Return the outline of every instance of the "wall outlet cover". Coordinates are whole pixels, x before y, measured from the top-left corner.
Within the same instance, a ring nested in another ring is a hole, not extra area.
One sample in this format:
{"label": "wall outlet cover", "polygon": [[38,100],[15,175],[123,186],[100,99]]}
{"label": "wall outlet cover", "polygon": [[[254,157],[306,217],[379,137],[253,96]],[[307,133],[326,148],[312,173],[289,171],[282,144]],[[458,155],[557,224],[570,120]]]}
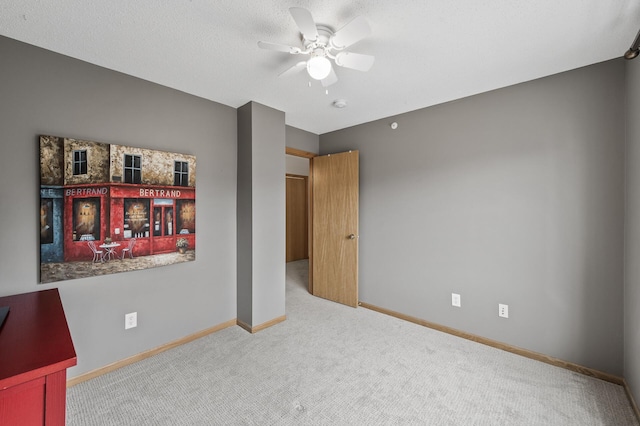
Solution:
{"label": "wall outlet cover", "polygon": [[499,316],[504,318],[508,318],[509,316],[508,305],[504,304],[499,304]]}
{"label": "wall outlet cover", "polygon": [[132,328],[137,327],[137,312],[133,312],[125,315],[125,330]]}

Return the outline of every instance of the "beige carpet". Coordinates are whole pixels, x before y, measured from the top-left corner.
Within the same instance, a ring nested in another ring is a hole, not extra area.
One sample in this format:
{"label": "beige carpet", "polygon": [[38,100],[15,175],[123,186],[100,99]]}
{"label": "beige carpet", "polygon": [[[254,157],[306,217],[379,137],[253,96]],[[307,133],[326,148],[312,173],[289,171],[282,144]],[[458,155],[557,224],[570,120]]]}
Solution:
{"label": "beige carpet", "polygon": [[233,327],[68,389],[67,425],[456,425],[638,425],[622,387],[518,356],[383,315],[363,308],[353,309],[310,296],[306,290],[306,260],[287,264],[287,321],[253,335],[237,327]]}

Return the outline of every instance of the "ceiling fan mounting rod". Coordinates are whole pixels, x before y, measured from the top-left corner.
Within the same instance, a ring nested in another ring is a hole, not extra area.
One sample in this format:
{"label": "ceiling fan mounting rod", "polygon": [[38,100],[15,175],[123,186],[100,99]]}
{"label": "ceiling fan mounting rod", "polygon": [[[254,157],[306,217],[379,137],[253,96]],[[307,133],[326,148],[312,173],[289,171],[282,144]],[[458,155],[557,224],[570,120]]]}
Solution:
{"label": "ceiling fan mounting rod", "polygon": [[311,57],[325,57],[327,56],[325,48],[321,47],[317,47],[310,52]]}

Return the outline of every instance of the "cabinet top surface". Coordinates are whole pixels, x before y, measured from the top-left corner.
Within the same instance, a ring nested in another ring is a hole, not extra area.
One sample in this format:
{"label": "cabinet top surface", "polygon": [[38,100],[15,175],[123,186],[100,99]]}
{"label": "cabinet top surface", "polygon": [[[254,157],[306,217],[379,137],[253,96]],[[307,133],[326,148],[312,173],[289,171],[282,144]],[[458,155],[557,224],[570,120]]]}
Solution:
{"label": "cabinet top surface", "polygon": [[0,306],[9,306],[10,310],[4,324],[0,329],[0,389],[10,386],[22,375],[27,375],[31,378],[42,376],[67,368],[76,364],[76,355],[57,288],[36,292],[3,297],[0,298]]}

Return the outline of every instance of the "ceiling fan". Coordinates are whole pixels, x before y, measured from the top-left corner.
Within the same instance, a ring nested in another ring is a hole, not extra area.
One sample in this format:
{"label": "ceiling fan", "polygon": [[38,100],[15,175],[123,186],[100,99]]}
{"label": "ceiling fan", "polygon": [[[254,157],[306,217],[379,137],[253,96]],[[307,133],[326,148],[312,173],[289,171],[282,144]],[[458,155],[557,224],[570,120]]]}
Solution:
{"label": "ceiling fan", "polygon": [[306,69],[310,77],[321,82],[323,87],[327,87],[337,82],[338,78],[334,70],[330,59],[334,61],[336,65],[365,72],[370,69],[374,61],[374,56],[350,52],[343,50],[370,35],[372,31],[367,21],[361,16],[355,18],[338,31],[334,33],[332,29],[326,26],[316,24],[310,12],[303,8],[292,6],[289,10],[302,35],[302,47],[297,47],[274,43],[258,41],[258,46],[263,49],[285,52],[295,55],[301,54],[311,56],[308,60],[299,62],[281,73],[278,77],[285,77]]}

